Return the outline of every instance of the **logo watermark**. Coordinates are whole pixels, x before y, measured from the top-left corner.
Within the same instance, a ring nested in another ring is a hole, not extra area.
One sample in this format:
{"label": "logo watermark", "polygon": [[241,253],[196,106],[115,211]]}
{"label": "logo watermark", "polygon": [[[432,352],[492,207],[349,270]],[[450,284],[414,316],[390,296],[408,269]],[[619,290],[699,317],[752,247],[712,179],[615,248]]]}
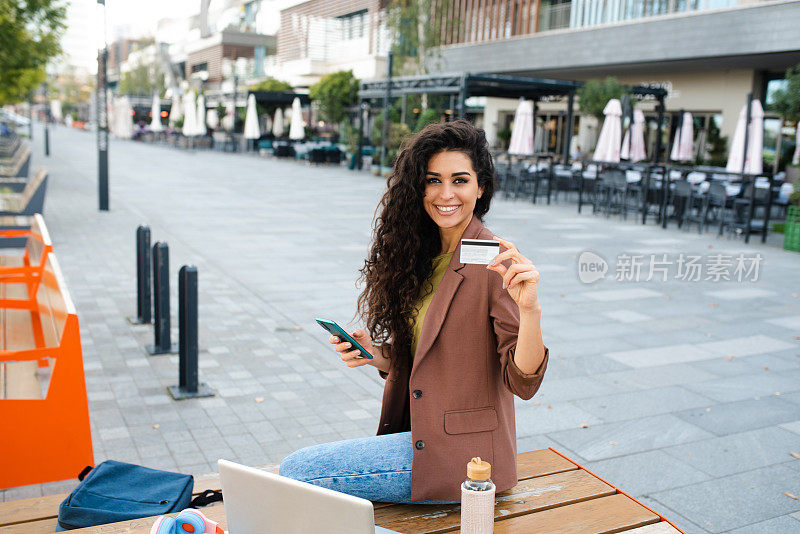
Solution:
{"label": "logo watermark", "polygon": [[[622,254],[617,255],[612,277],[617,281],[624,282],[660,281],[675,280],[693,282],[705,281],[718,282],[725,281],[748,282],[758,282],[763,258],[760,253],[729,255],[720,253],[699,255],[681,253],[675,254],[658,253],[650,254]],[[578,276],[581,283],[590,284],[605,278],[610,268],[608,262],[598,254],[591,251],[583,251],[578,258]]]}

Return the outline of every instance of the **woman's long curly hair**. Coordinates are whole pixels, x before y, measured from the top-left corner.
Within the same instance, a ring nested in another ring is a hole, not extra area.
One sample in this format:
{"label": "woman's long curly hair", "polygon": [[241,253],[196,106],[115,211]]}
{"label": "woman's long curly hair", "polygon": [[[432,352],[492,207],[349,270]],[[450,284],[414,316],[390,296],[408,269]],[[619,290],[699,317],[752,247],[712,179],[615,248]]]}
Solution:
{"label": "woman's long curly hair", "polygon": [[412,331],[409,323],[415,312],[414,303],[419,297],[422,286],[432,273],[432,259],[440,253],[441,241],[438,227],[425,210],[423,204],[428,163],[435,154],[445,151],[458,151],[469,157],[483,192],[472,212],[480,219],[488,212],[494,188],[495,171],[484,132],[465,120],[429,125],[406,141],[397,157],[394,169],[387,179],[387,189],[376,211],[382,212],[375,220],[372,247],[361,271],[360,281],[366,284],[358,299],[358,311],[375,345],[391,342],[391,357],[398,363],[411,363]]}

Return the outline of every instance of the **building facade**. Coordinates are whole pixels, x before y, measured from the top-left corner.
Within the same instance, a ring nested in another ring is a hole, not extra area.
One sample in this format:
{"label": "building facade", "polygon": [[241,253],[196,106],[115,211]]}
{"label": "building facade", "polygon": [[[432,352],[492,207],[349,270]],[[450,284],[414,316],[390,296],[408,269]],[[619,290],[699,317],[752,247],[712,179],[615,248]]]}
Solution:
{"label": "building facade", "polygon": [[[707,130],[712,120],[724,136],[731,137],[740,111],[749,93],[767,103],[773,82],[782,78],[787,67],[800,63],[800,1],[714,0],[439,0],[440,11],[433,22],[440,31],[440,69],[450,72],[488,72],[582,81],[613,76],[626,84],[653,84],[668,89],[667,116],[682,109],[696,114],[699,131]],[[490,99],[485,104],[483,122],[490,140],[495,141],[497,131],[506,127],[517,103]],[[579,120],[575,128],[579,142],[583,141],[585,150],[592,139],[593,120]],[[542,111],[560,117],[557,104],[541,104]],[[642,109],[654,120],[652,105],[643,104]],[[557,121],[544,124],[549,128],[558,128]]]}

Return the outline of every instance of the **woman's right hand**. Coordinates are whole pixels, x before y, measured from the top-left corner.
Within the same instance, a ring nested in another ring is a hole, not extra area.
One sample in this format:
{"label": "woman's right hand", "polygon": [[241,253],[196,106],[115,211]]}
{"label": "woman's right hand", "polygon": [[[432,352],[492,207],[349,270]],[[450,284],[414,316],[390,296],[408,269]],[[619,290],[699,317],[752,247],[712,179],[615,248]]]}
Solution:
{"label": "woman's right hand", "polygon": [[[349,367],[357,367],[369,364],[376,365],[374,359],[362,357],[360,353],[361,351],[354,347],[348,342],[336,336],[331,336],[328,341],[334,345],[334,350],[339,353],[341,359]],[[375,358],[379,357],[378,351],[374,347],[371,339],[364,329],[359,329],[351,333],[352,337],[370,354]]]}

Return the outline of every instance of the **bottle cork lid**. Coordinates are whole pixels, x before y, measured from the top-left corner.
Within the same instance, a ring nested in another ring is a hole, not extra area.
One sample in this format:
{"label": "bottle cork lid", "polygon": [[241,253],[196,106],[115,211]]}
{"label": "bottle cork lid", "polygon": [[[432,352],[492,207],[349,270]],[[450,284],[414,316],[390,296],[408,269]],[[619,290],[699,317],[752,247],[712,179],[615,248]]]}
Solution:
{"label": "bottle cork lid", "polygon": [[482,461],[480,457],[474,457],[467,465],[467,476],[473,480],[486,480],[490,478],[491,474],[491,466],[487,461]]}

